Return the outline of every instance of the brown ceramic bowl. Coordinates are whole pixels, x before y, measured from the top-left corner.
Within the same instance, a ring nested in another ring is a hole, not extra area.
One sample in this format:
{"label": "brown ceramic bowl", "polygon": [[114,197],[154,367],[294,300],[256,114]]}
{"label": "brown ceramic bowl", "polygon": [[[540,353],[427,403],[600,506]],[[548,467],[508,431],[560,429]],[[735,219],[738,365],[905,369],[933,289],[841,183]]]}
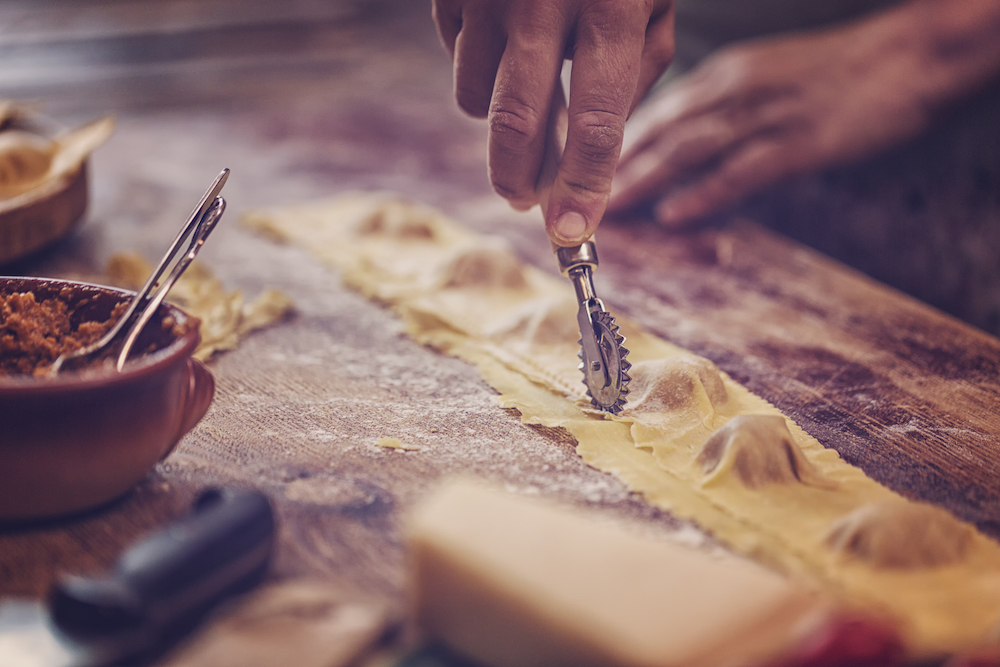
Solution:
{"label": "brown ceramic bowl", "polygon": [[[0,522],[47,517],[91,508],[123,494],[146,475],[206,413],[214,395],[214,380],[209,370],[190,356],[199,342],[197,320],[175,307],[164,303],[144,331],[135,349],[154,350],[131,358],[120,374],[111,367],[75,372],[65,372],[54,378],[0,375]],[[0,278],[0,295],[31,290],[39,300],[58,294],[68,286],[68,303],[78,318],[89,320],[107,319],[116,304],[133,296],[129,292],[84,283],[36,278]],[[163,327],[164,317],[174,318],[175,326]]]}

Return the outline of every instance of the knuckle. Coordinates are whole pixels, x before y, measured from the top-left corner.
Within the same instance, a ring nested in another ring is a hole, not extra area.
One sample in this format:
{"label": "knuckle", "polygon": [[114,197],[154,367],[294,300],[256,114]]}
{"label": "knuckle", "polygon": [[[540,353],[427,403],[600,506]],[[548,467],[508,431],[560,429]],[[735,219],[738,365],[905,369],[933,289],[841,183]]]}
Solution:
{"label": "knuckle", "polygon": [[489,109],[488,120],[491,139],[500,149],[518,152],[527,149],[538,135],[541,125],[541,116],[538,109],[522,100],[506,95],[496,97]]}
{"label": "knuckle", "polygon": [[577,28],[583,38],[599,42],[616,41],[626,36],[641,39],[645,32],[652,9],[650,2],[622,2],[618,0],[594,0],[587,7]]}
{"label": "knuckle", "polygon": [[607,26],[611,23],[628,21],[635,22],[639,21],[646,22],[653,11],[653,3],[649,0],[644,0],[624,2],[620,0],[591,0],[585,10],[585,15],[591,17],[590,23],[596,26]]}
{"label": "knuckle", "polygon": [[623,116],[614,112],[599,110],[590,110],[577,115],[571,127],[571,132],[577,148],[586,160],[602,168],[616,160],[620,149],[623,136],[624,124]]}
{"label": "knuckle", "polygon": [[515,29],[509,31],[508,39],[521,50],[527,53],[544,50],[551,41],[553,33],[558,30],[561,20],[558,16],[553,16],[546,12],[546,7],[539,5],[527,13],[519,16]]}
{"label": "knuckle", "polygon": [[610,190],[615,167],[620,149],[622,138],[623,123],[620,115],[608,112],[591,111],[578,115],[570,129],[574,150],[578,159],[573,160],[571,167],[564,176],[566,185],[580,196],[599,194],[607,194]]}

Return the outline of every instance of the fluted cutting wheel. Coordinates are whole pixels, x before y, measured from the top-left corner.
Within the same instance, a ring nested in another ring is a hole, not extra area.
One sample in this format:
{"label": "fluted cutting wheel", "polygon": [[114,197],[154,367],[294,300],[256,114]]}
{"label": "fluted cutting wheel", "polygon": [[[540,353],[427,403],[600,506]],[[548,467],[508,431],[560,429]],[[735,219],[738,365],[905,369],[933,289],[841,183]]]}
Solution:
{"label": "fluted cutting wheel", "polygon": [[615,414],[621,412],[627,400],[630,364],[626,359],[628,351],[623,345],[625,339],[619,332],[619,328],[610,314],[602,310],[592,314],[593,325],[601,356],[600,362],[606,370],[607,383],[597,387],[595,381],[589,380],[594,374],[587,374],[586,367],[592,360],[584,358],[581,351],[582,364],[581,369],[584,373],[584,381],[593,404],[596,408]]}

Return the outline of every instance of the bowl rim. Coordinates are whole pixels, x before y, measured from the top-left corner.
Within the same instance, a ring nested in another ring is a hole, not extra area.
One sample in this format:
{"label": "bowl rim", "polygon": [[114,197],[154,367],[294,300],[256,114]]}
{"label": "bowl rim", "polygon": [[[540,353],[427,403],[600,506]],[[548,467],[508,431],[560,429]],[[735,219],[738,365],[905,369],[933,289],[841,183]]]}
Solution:
{"label": "bowl rim", "polygon": [[[50,379],[16,375],[0,375],[0,398],[19,396],[26,394],[38,395],[61,393],[119,386],[153,375],[185,358],[189,358],[200,341],[199,320],[171,303],[163,302],[158,308],[166,310],[182,324],[190,323],[188,331],[160,350],[128,361],[121,372],[101,373],[66,373]],[[133,297],[137,292],[83,281],[30,276],[1,276],[0,286],[13,281],[81,288],[113,293],[129,298]]]}

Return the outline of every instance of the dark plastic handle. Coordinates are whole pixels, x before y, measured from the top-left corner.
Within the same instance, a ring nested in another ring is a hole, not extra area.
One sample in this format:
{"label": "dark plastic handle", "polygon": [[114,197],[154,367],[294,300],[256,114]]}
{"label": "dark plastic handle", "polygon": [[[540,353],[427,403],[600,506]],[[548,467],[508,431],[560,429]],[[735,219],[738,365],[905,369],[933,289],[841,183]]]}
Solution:
{"label": "dark plastic handle", "polygon": [[261,580],[266,573],[275,542],[275,519],[268,499],[260,493],[244,490],[212,488],[202,493],[195,502],[190,515],[128,549],[107,578],[68,577],[55,587],[49,599],[52,621],[61,633],[77,643],[103,645],[103,651],[125,655],[146,650],[191,627],[210,609],[222,599],[247,590]]}

